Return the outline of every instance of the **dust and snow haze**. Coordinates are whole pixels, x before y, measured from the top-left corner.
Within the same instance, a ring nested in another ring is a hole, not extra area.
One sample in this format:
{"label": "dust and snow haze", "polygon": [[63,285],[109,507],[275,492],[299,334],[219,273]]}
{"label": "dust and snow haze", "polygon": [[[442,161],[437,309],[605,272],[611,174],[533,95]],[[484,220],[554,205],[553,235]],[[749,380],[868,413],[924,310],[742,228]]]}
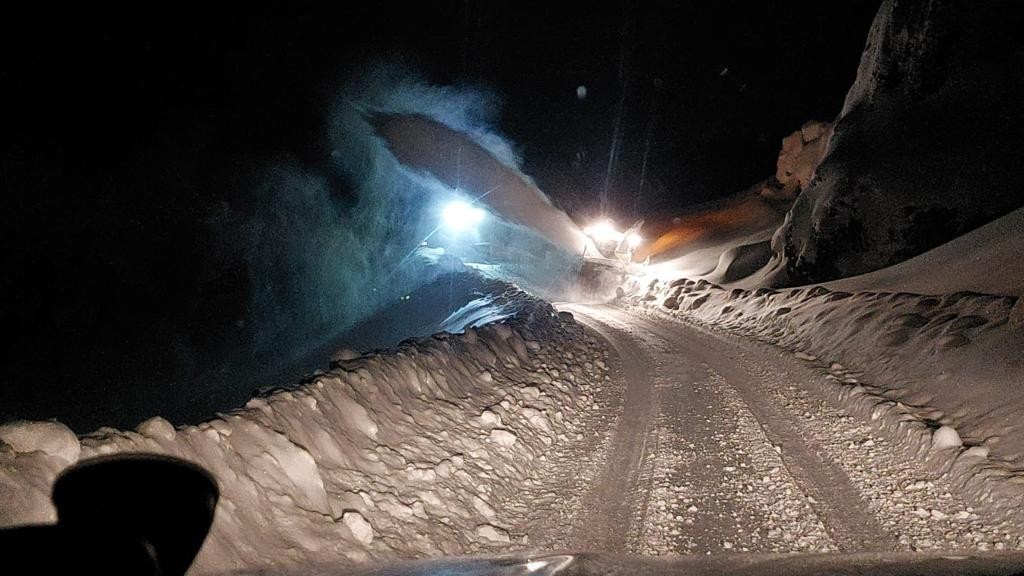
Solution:
{"label": "dust and snow haze", "polygon": [[[582,247],[581,233],[518,169],[519,159],[511,146],[487,127],[494,121],[499,102],[495,95],[478,89],[430,86],[403,66],[375,64],[353,78],[336,101],[328,126],[329,158],[325,168],[309,168],[287,160],[263,171],[244,213],[231,219],[240,223],[231,230],[246,266],[250,289],[249,319],[254,353],[278,363],[299,357],[432,277],[420,259],[408,257],[438,224],[439,206],[456,194],[449,181],[455,169],[466,175],[464,194],[478,196],[486,191],[478,188],[497,185],[490,208],[519,224],[533,226],[539,221],[541,240],[519,225],[504,242],[511,245],[554,244],[566,252],[555,257],[557,267],[569,262],[568,252]],[[442,158],[432,158],[427,166],[404,167],[371,123],[380,118],[414,119],[467,144],[465,163],[445,165]],[[347,182],[350,194],[340,195],[336,182]],[[527,204],[539,206],[540,214],[528,212]]]}
{"label": "dust and snow haze", "polygon": [[[555,210],[518,169],[518,158],[512,147],[490,129],[500,104],[495,94],[476,89],[431,86],[402,66],[376,63],[353,75],[329,104],[321,135],[308,134],[309,148],[304,154],[255,157],[258,151],[230,149],[231,168],[216,168],[211,187],[177,191],[189,203],[187,214],[166,214],[161,205],[138,210],[174,229],[173,215],[192,223],[178,253],[171,244],[177,236],[157,242],[162,251],[144,252],[141,246],[130,256],[147,262],[140,270],[161,269],[160,280],[172,282],[163,293],[139,296],[150,284],[122,287],[132,293],[125,299],[155,309],[160,322],[121,322],[129,326],[142,325],[138,335],[117,337],[116,347],[99,354],[86,351],[66,363],[78,383],[69,390],[76,402],[55,408],[70,392],[62,382],[41,386],[39,394],[17,394],[18,402],[0,401],[0,416],[7,418],[59,418],[81,433],[106,425],[132,426],[157,411],[174,423],[194,422],[246,402],[256,389],[293,384],[324,364],[342,346],[345,333],[383,308],[397,303],[453,266],[434,266],[434,262],[455,263],[440,250],[416,250],[425,237],[439,226],[444,205],[453,198],[482,193],[468,183],[461,193],[427,171],[403,166],[371,123],[373,117],[416,117],[466,138],[489,163],[476,171],[499,170],[549,212]],[[494,206],[482,229],[491,245],[501,247],[499,272],[542,294],[559,277],[569,278],[574,257],[525,225],[505,223]],[[380,333],[417,335],[402,314],[390,315],[404,322]],[[136,260],[121,258],[126,275]],[[563,230],[573,226],[560,211]],[[182,302],[161,301],[170,292]],[[271,122],[273,118],[252,118],[252,123]],[[444,304],[453,304],[449,285]],[[456,248],[470,245],[466,234]],[[112,344],[96,343],[96,351]],[[176,259],[188,263],[175,269]]]}

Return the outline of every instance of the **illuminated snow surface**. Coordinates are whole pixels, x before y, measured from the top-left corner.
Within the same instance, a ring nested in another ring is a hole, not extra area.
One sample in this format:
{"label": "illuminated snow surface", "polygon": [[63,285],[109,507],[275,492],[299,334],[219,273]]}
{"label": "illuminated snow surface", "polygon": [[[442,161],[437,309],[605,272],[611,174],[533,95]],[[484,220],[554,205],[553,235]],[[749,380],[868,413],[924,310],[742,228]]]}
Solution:
{"label": "illuminated snow surface", "polygon": [[[171,454],[201,464],[218,479],[222,495],[211,532],[193,573],[270,572],[333,573],[350,562],[535,549],[603,549],[649,554],[879,550],[979,550],[1024,547],[1020,524],[1019,427],[1012,395],[977,394],[1003,383],[979,368],[980,356],[1000,353],[1015,333],[1013,298],[969,293],[934,297],[877,292],[845,293],[810,287],[785,291],[726,289],[705,281],[634,282],[617,306],[573,307],[581,321],[611,325],[599,338],[570,316],[508,284],[463,271],[459,283],[476,282],[477,291],[451,314],[441,307],[423,315],[462,333],[420,337],[378,352],[339,351],[331,369],[297,388],[254,398],[245,407],[196,426],[176,427],[156,416],[129,432],[105,428],[79,438],[58,423],[10,423],[0,428],[0,525],[54,521],[48,493],[56,474],[78,459],[109,453],[143,451]],[[816,454],[844,479],[845,492],[808,479],[792,461]],[[869,529],[860,531],[850,518],[829,518],[828,507],[857,512]],[[798,448],[778,442],[778,429],[797,434]],[[622,517],[599,518],[619,498]],[[636,463],[620,467],[620,453]]]}
{"label": "illuminated snow surface", "polygon": [[572,320],[559,318],[551,306],[505,284],[505,294],[493,294],[459,311],[470,322],[485,318],[483,302],[514,305],[516,316],[457,335],[445,333],[410,341],[385,352],[338,361],[335,367],[302,387],[252,399],[245,407],[198,425],[177,428],[156,416],[129,432],[104,428],[79,439],[60,423],[11,423],[0,429],[0,497],[0,525],[55,521],[48,494],[55,474],[76,460],[103,454],[140,451],[170,454],[201,464],[217,478],[222,494],[211,533],[193,570],[202,573],[262,568],[282,569],[312,562],[331,562],[503,550],[509,546],[511,521],[503,504],[543,478],[546,459],[563,448],[586,443],[579,431],[582,415],[593,407],[591,395],[607,381],[603,349]]}
{"label": "illuminated snow surface", "polygon": [[[222,494],[210,535],[193,569],[194,573],[278,572],[335,573],[349,563],[518,550],[598,550],[656,555],[755,552],[917,551],[1024,549],[1024,412],[1018,388],[1024,377],[1024,328],[1019,267],[1024,212],[1019,211],[887,270],[822,285],[775,290],[756,286],[771,264],[767,238],[776,222],[769,218],[694,246],[622,285],[622,296],[612,306],[570,306],[581,322],[606,326],[600,338],[565,313],[501,280],[447,262],[446,272],[354,328],[331,357],[332,367],[298,388],[263,393],[241,408],[200,424],[177,427],[156,416],[129,432],[107,428],[79,437],[59,422],[12,422],[0,426],[0,526],[55,520],[48,496],[56,474],[76,461],[98,455],[139,451],[171,454],[200,464],[217,478]],[[780,430],[791,435],[792,444],[779,443]]]}
{"label": "illuminated snow surface", "polygon": [[[813,419],[822,397],[840,412],[823,411],[806,431],[807,436],[826,435],[835,427],[856,426],[882,437],[895,458],[888,464],[875,459],[876,466],[865,465],[864,454],[882,449],[875,440],[864,446],[866,436],[843,448],[842,436],[821,441],[851,453],[847,476],[865,479],[864,497],[882,518],[897,508],[911,509],[923,523],[961,522],[956,530],[922,539],[924,549],[953,546],[953,540],[978,543],[982,549],[1023,546],[1024,522],[1024,407],[1018,390],[1024,377],[1024,328],[1018,255],[1024,242],[1021,211],[1016,211],[971,233],[893,267],[859,277],[790,289],[749,288],[748,278],[720,285],[703,278],[663,270],[655,277],[636,278],[626,284],[621,304],[634,314],[704,327],[773,345],[807,363],[829,382],[805,400],[811,387],[795,382],[763,390],[785,404],[804,406],[795,422]],[[995,546],[975,529],[964,529],[963,522],[973,521],[975,508],[985,511],[988,526],[1001,525],[1007,537]],[[908,476],[895,471],[909,462],[922,464],[919,481],[899,480]],[[948,511],[933,503],[954,500],[950,491],[974,505]],[[933,491],[932,506],[907,501]],[[727,244],[717,247],[725,260],[735,254]],[[886,521],[898,526],[894,515]]]}

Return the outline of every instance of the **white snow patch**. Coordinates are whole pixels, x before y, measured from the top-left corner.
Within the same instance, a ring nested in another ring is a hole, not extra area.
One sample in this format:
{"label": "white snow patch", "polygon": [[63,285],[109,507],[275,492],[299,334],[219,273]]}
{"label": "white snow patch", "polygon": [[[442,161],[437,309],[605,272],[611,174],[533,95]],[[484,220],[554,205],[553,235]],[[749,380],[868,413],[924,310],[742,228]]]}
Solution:
{"label": "white snow patch", "polygon": [[78,438],[71,429],[65,425],[55,421],[34,422],[28,421],[13,421],[0,426],[0,441],[10,446],[18,453],[29,453],[38,451],[60,459],[66,464],[71,464],[77,462],[81,450]]}
{"label": "white snow patch", "polygon": [[490,428],[502,425],[500,416],[488,408],[480,414],[479,419],[481,426]]}
{"label": "white snow patch", "polygon": [[493,429],[490,433],[490,440],[501,446],[510,447],[514,445],[518,439],[515,433],[503,429]]}
{"label": "white snow patch", "polygon": [[953,428],[949,426],[942,426],[933,433],[932,444],[932,449],[941,450],[962,447],[962,441],[957,431]]}
{"label": "white snow patch", "polygon": [[373,542],[374,536],[373,528],[367,520],[358,512],[345,512],[342,517],[342,521],[348,528],[358,542],[367,545]]}
{"label": "white snow patch", "polygon": [[169,441],[174,439],[176,432],[172,424],[163,418],[156,416],[145,421],[137,427],[137,431],[141,434],[148,437],[159,440]]}
{"label": "white snow patch", "polygon": [[497,512],[486,502],[478,496],[473,498],[473,506],[480,514],[486,518],[494,518]]}
{"label": "white snow patch", "polygon": [[507,531],[501,528],[488,524],[484,524],[477,527],[475,533],[478,538],[491,543],[496,543],[507,544],[511,542],[510,537]]}

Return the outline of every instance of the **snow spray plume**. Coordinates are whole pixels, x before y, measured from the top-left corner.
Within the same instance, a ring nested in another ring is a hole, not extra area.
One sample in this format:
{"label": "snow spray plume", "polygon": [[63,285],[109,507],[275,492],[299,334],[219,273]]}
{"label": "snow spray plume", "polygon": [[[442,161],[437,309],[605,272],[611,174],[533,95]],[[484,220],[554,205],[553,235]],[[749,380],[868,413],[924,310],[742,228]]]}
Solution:
{"label": "snow spray plume", "polygon": [[[403,67],[379,64],[355,76],[338,99],[330,121],[331,171],[349,183],[349,196],[341,196],[331,184],[330,173],[322,173],[285,161],[266,171],[243,220],[242,236],[251,294],[249,317],[255,354],[278,367],[326,345],[346,329],[437,275],[437,267],[426,267],[421,259],[408,257],[437,224],[437,203],[455,192],[436,179],[404,169],[370,124],[367,110],[380,115],[410,115],[429,120],[456,132],[471,135],[472,141],[493,158],[528,182],[515,167],[519,162],[511,146],[487,128],[497,109],[498,99],[485,91],[427,85]],[[520,244],[536,242],[536,236],[524,231],[518,234]],[[541,195],[544,206],[551,210],[550,203]]]}
{"label": "snow spray plume", "polygon": [[563,211],[553,206],[550,201],[517,166],[507,164],[473,139],[472,135],[461,132],[433,119],[409,114],[374,114],[371,118],[372,123],[399,161],[408,168],[430,174],[448,186],[465,190],[508,220],[530,228],[556,246],[569,253],[580,252],[587,241],[585,236]]}
{"label": "snow spray plume", "polygon": [[[592,243],[562,210],[558,209],[520,168],[521,160],[509,144],[488,127],[495,119],[489,114],[498,108],[490,100],[486,106],[467,104],[467,99],[480,98],[491,100],[486,93],[427,86],[400,72],[393,76],[384,75],[385,83],[402,87],[396,90],[369,90],[391,96],[386,101],[346,100],[350,108],[358,111],[384,141],[392,155],[411,178],[422,183],[422,188],[433,193],[437,205],[457,193],[474,199],[500,217],[503,225],[488,224],[485,236],[496,249],[490,253],[491,261],[501,264],[498,276],[517,283],[542,296],[563,299],[575,283],[574,269],[585,244],[596,251]],[[368,84],[381,81],[382,75],[370,75]]]}

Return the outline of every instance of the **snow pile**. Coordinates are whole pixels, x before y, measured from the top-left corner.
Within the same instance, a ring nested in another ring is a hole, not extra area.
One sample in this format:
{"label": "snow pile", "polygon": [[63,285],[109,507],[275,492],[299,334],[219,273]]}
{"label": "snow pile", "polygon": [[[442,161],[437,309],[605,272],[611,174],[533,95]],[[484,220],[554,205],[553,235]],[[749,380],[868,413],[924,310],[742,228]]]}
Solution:
{"label": "snow pile", "polygon": [[674,280],[632,280],[625,287],[626,301],[639,309],[689,319],[756,338],[796,351],[798,356],[828,368],[836,385],[831,392],[851,413],[870,421],[894,438],[894,443],[925,461],[937,473],[946,473],[979,505],[1010,521],[1021,522],[1019,511],[1024,507],[1024,404],[1018,389],[1024,377],[1024,326],[1018,321],[1017,300],[1012,297],[963,292],[937,296],[887,292],[838,292],[818,286],[785,290],[724,288],[706,281],[681,278]]}
{"label": "snow pile", "polygon": [[[503,296],[516,316],[456,335],[444,333],[405,342],[394,350],[359,356],[351,352],[339,355],[334,368],[300,388],[252,399],[245,407],[196,426],[174,427],[159,416],[146,421],[133,432],[104,428],[80,438],[80,457],[139,451],[169,454],[198,463],[217,477],[222,495],[210,535],[201,551],[194,571],[201,573],[264,569],[273,571],[301,565],[508,549],[510,528],[499,504],[517,493],[547,451],[575,437],[594,374],[586,368],[600,362],[604,352],[569,316],[556,314],[548,304],[509,289]],[[55,423],[12,423],[0,432],[0,525],[53,521],[48,492],[55,475],[69,463],[68,430]],[[486,317],[476,312],[463,315],[478,319]]]}
{"label": "snow pile", "polygon": [[332,351],[340,347],[362,351],[388,348],[398,344],[407,338],[425,336],[440,332],[460,333],[467,327],[474,327],[511,318],[521,313],[528,314],[533,302],[522,298],[522,291],[506,282],[484,276],[459,264],[446,273],[430,272],[435,279],[411,291],[332,341]]}
{"label": "snow pile", "polygon": [[881,286],[893,291],[927,293],[949,293],[965,291],[1018,296],[1024,295],[1024,260],[1020,256],[1024,251],[1024,209],[1019,209],[1007,215],[943,245],[897,265],[863,275],[843,279],[825,284],[829,289],[851,291],[871,290]]}
{"label": "snow pile", "polygon": [[16,421],[0,425],[0,440],[16,451],[24,453],[41,452],[64,461],[69,464],[77,461],[80,454],[80,447],[78,439],[72,430],[66,426],[57,422],[36,422]]}

